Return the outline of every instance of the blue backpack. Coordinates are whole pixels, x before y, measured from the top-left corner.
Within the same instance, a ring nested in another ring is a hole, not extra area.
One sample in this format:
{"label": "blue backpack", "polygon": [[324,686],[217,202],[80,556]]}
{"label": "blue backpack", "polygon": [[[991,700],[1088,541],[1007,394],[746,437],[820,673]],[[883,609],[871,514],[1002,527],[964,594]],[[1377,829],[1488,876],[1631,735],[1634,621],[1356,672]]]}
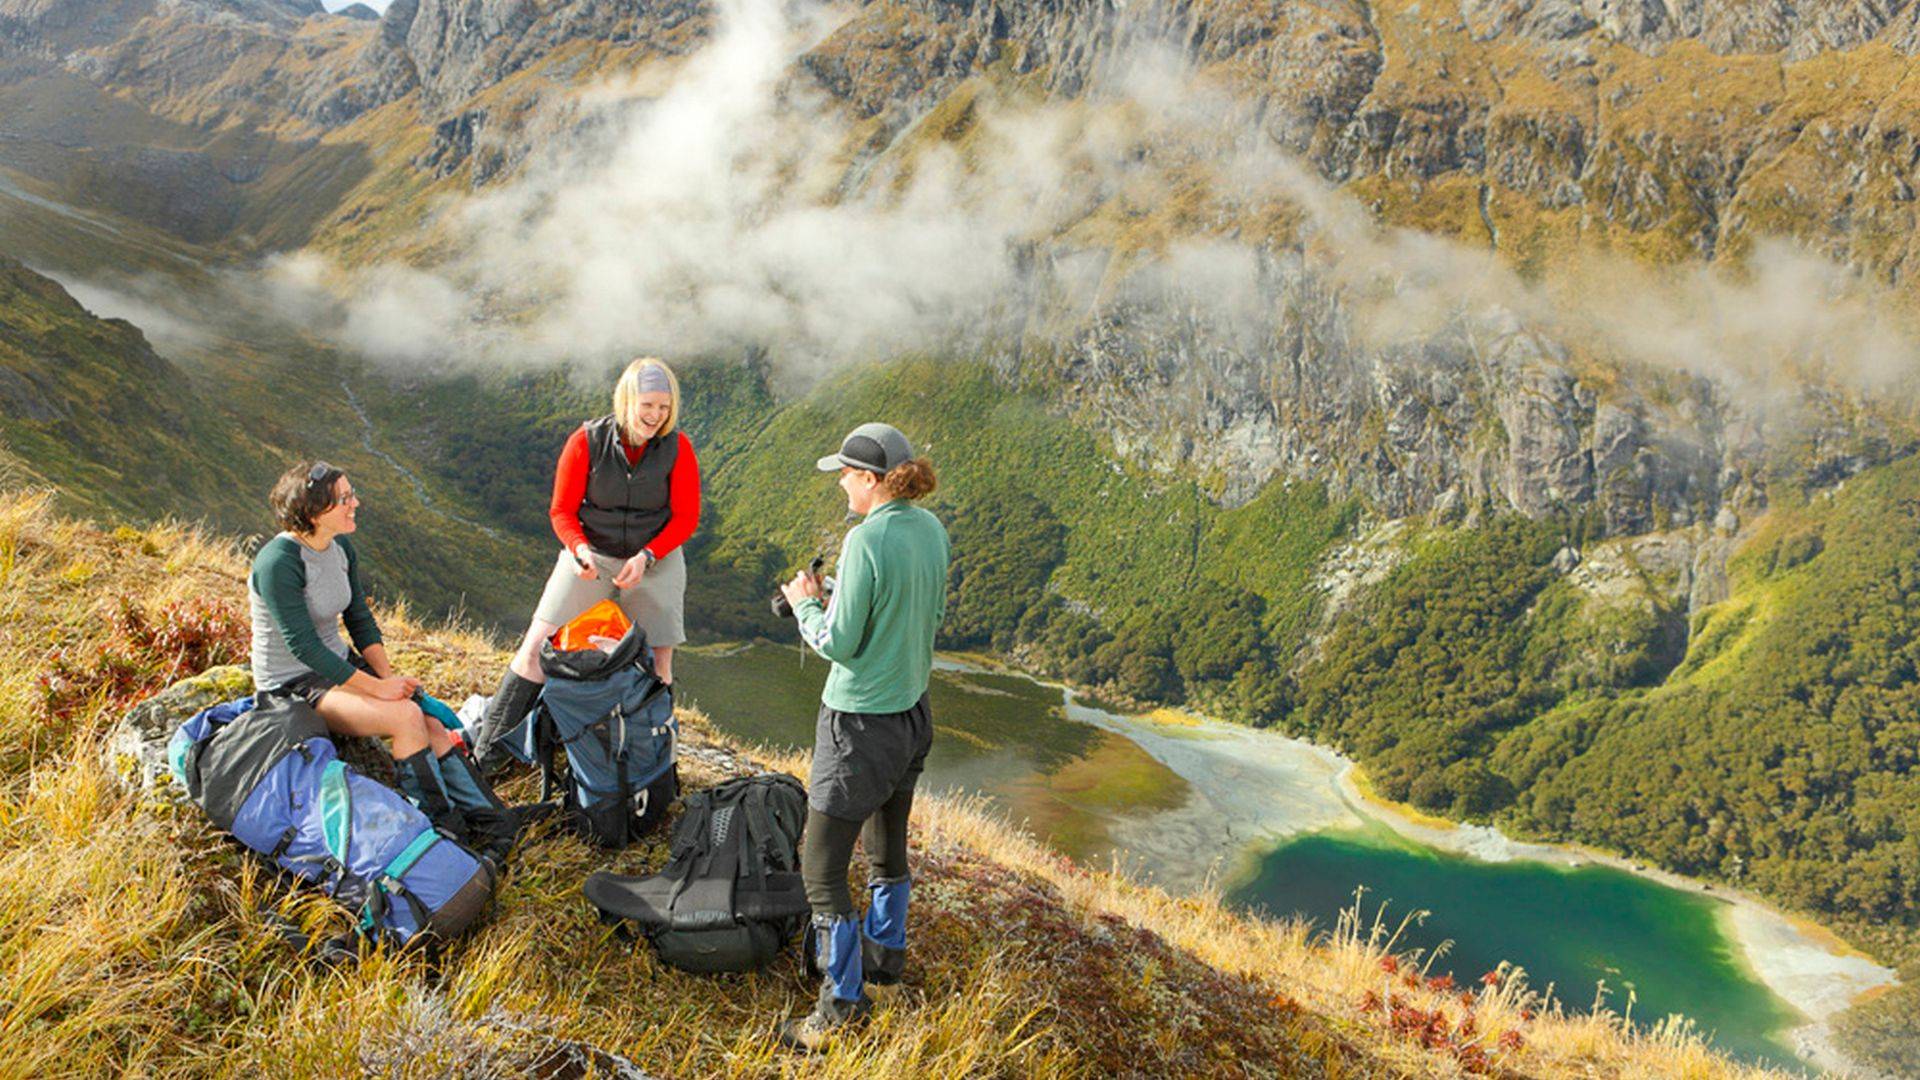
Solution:
{"label": "blue backpack", "polygon": [[564,748],[567,768],[560,798],[579,832],[606,847],[620,848],[658,827],[679,791],[676,757],[677,727],[671,689],[654,675],[644,633],[635,626],[610,654],[597,648],[564,651],[555,649],[551,641],[542,645],[541,666],[547,678],[535,707],[495,743],[515,758],[542,767],[547,788],[553,788],[558,774],[555,751]]}
{"label": "blue backpack", "polygon": [[358,914],[357,927],[363,935],[407,944],[424,935],[448,940],[478,921],[494,891],[494,871],[465,847],[437,832],[423,814],[395,790],[357,772],[341,761],[319,715],[303,701],[263,695],[214,706],[186,720],[170,741],[169,762],[175,778],[218,827],[283,870],[321,888]]}

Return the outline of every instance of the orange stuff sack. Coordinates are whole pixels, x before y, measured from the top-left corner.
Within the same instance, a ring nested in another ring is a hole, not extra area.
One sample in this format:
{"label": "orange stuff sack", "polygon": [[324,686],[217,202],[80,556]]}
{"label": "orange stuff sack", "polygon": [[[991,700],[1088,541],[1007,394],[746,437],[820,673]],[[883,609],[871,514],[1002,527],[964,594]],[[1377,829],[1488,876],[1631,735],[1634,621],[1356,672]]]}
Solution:
{"label": "orange stuff sack", "polygon": [[599,637],[617,641],[624,637],[631,627],[631,621],[613,600],[603,600],[587,610],[561,628],[552,638],[554,648],[559,651],[573,651],[597,647],[592,638]]}

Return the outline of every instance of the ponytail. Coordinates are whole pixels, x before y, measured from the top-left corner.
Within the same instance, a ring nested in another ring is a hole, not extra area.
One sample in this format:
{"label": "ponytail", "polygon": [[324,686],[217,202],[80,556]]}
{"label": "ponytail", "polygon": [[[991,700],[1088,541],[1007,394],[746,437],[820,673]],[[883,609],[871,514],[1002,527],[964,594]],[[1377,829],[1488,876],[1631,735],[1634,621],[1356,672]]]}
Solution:
{"label": "ponytail", "polygon": [[891,497],[909,500],[918,499],[933,492],[937,482],[933,466],[925,457],[915,457],[897,466],[882,476],[881,484]]}

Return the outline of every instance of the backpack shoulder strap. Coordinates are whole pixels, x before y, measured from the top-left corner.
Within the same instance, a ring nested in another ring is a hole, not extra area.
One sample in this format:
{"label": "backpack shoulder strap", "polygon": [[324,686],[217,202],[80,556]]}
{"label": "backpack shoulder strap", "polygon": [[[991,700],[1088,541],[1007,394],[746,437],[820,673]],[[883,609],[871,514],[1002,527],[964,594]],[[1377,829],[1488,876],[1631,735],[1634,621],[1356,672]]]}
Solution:
{"label": "backpack shoulder strap", "polygon": [[677,928],[701,928],[730,925],[734,922],[734,895],[744,828],[744,819],[733,793],[715,789],[710,811],[696,840],[697,847],[691,849],[683,877],[676,883],[668,905],[672,924]]}
{"label": "backpack shoulder strap", "polygon": [[746,835],[742,841],[746,854],[746,865],[741,869],[754,877],[762,891],[766,889],[768,871],[767,856],[777,854],[772,846],[775,835],[775,827],[769,812],[768,797],[771,789],[765,782],[755,782],[742,802],[745,817]]}

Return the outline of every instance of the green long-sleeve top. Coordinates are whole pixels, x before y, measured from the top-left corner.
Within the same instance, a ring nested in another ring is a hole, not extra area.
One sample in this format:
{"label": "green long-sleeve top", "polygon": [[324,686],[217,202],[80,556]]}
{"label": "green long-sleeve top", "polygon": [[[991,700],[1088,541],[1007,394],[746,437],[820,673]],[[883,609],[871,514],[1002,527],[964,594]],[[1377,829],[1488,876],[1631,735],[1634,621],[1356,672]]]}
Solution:
{"label": "green long-sleeve top", "polygon": [[881,713],[906,711],[925,693],[931,669],[935,628],[944,614],[949,542],[945,528],[932,513],[898,498],[875,508],[845,536],[836,567],[837,583],[829,604],[810,597],[794,607],[805,644],[833,663],[821,699],[826,706],[845,712]]}
{"label": "green long-sleeve top", "polygon": [[264,544],[254,559],[248,583],[252,626],[252,671],[257,688],[264,690],[282,686],[310,673],[336,686],[348,681],[356,669],[347,661],[348,648],[340,633],[343,620],[354,647],[364,649],[383,640],[368,606],[353,545],[345,536],[336,536],[325,550],[315,551],[284,531]]}

